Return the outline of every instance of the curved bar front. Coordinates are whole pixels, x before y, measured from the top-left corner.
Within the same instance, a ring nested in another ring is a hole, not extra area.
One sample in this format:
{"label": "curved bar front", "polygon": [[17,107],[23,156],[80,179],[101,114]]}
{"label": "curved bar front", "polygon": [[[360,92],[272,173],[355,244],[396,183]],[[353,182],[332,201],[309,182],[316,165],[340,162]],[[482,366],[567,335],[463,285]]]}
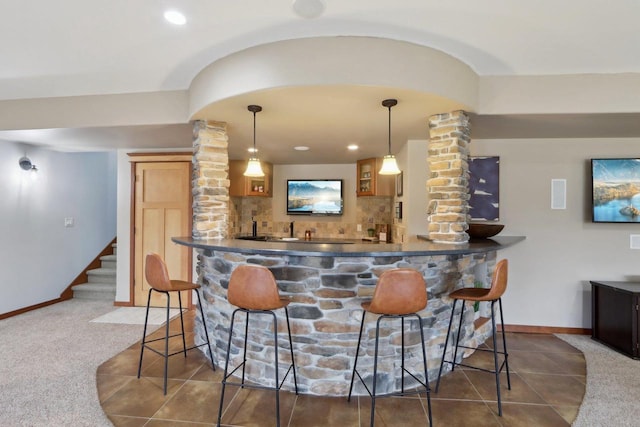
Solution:
{"label": "curved bar front", "polygon": [[[304,242],[225,240],[194,240],[189,237],[173,237],[173,242],[198,249],[198,282],[204,291],[203,307],[215,357],[219,361],[225,357],[230,315],[234,308],[225,300],[230,274],[240,264],[259,264],[268,267],[276,278],[281,294],[291,299],[289,310],[300,393],[328,396],[347,396],[362,313],[361,303],[372,296],[380,272],[392,268],[407,267],[419,270],[426,280],[429,301],[426,308],[420,312],[426,343],[430,379],[436,378],[451,310],[451,300],[446,296],[453,290],[463,286],[488,285],[496,261],[497,251],[522,241],[525,237],[497,237],[456,245],[425,242],[395,244],[348,241],[325,243]],[[247,378],[265,385],[273,385],[273,335],[269,328],[270,323],[253,316],[250,321],[250,333],[247,355]],[[381,393],[396,391],[399,365],[400,331],[399,325],[381,330],[378,387]],[[488,323],[476,330],[474,320],[488,311],[489,307],[481,307],[480,311],[466,310],[461,344],[473,347],[484,341],[490,332]],[[406,365],[410,371],[420,371],[419,331],[417,320],[405,322]],[[363,340],[358,371],[372,373],[373,340]],[[239,348],[232,344],[231,366],[236,366],[243,359]],[[196,321],[196,343],[203,342],[202,318]],[[375,330],[375,319],[372,315],[365,323],[365,334]],[[367,394],[356,380],[354,394]],[[286,366],[288,352],[280,350],[279,354]],[[278,313],[278,325],[284,325],[284,313]],[[409,377],[404,386],[410,389],[413,379]],[[366,382],[372,378],[363,375]]]}

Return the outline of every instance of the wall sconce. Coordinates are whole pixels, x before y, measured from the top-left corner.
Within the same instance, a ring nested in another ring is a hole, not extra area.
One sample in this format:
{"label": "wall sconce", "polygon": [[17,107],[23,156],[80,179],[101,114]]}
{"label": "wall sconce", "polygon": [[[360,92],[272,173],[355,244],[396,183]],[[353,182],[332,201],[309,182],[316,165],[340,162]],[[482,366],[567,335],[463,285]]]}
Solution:
{"label": "wall sconce", "polygon": [[19,167],[25,171],[30,171],[33,173],[37,173],[38,170],[35,164],[32,163],[30,159],[26,156],[24,156],[19,159]]}

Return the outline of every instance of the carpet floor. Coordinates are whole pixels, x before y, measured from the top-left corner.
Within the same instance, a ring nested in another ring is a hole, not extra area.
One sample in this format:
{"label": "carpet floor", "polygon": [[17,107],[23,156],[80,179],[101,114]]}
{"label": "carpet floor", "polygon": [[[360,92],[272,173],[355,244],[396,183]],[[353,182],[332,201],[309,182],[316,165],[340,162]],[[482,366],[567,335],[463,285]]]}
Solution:
{"label": "carpet floor", "polygon": [[588,336],[559,334],[558,337],[564,340],[584,353],[587,365],[587,382],[585,396],[573,426],[575,427],[610,426],[622,427],[626,426],[633,427],[640,425],[640,361],[632,359],[609,348],[593,340]]}
{"label": "carpet floor", "polygon": [[95,427],[112,425],[102,411],[96,389],[96,370],[101,364],[140,339],[142,335],[142,326],[137,325],[90,322],[94,318],[113,311],[113,302],[104,301],[76,300],[72,299],[0,321],[0,422],[1,426],[88,426]]}

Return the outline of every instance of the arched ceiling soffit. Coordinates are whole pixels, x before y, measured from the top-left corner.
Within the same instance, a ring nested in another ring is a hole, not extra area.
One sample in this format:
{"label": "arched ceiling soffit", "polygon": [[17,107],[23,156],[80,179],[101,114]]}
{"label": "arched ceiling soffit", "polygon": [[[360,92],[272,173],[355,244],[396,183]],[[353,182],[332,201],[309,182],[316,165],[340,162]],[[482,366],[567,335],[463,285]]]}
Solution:
{"label": "arched ceiling soffit", "polygon": [[[334,94],[342,98],[348,97],[353,88],[360,87],[360,93],[354,92],[353,96],[360,96],[363,88],[371,88],[374,96],[386,91],[393,97],[394,90],[403,91],[415,102],[423,105],[422,117],[453,109],[475,111],[478,100],[478,76],[467,64],[439,50],[409,42],[376,37],[344,36],[293,39],[263,44],[231,54],[208,65],[194,78],[189,89],[190,106],[189,115],[191,119],[207,119],[222,120],[218,112],[227,110],[226,103],[241,104],[248,102],[253,93],[268,93],[277,88],[278,97],[305,98],[310,105],[317,101],[309,96],[318,96],[318,103]],[[325,91],[310,90],[321,86]]]}

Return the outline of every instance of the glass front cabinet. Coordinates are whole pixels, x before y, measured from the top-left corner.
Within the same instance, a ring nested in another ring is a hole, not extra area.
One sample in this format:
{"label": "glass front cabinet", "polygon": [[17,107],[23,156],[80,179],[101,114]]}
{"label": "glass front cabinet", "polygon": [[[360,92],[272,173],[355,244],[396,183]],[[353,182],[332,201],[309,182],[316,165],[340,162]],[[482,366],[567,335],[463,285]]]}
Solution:
{"label": "glass front cabinet", "polygon": [[382,158],[370,158],[357,161],[357,185],[356,192],[358,197],[365,196],[393,196],[395,188],[395,176],[389,175],[379,175],[378,172],[382,164]]}

